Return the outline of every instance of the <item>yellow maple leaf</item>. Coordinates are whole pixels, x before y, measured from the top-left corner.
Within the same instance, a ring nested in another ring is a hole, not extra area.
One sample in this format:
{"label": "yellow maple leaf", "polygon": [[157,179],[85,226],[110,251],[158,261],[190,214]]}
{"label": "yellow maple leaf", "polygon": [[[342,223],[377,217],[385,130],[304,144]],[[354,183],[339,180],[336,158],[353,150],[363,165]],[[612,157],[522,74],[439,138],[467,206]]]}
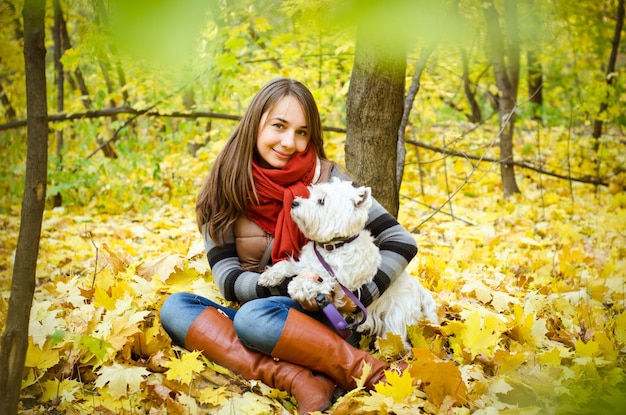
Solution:
{"label": "yellow maple leaf", "polygon": [[242,394],[231,395],[231,397],[222,407],[215,411],[215,415],[228,415],[235,414],[258,415],[262,415],[278,413],[278,410],[272,400],[266,397],[255,394],[251,392],[246,392]]}
{"label": "yellow maple leaf", "polygon": [[414,348],[428,348],[431,339],[427,339],[427,338],[424,332],[426,327],[416,325],[412,325],[407,327],[408,336],[410,341]]}
{"label": "yellow maple leaf", "polygon": [[461,321],[455,320],[450,321],[446,321],[447,325],[442,325],[441,328],[442,332],[448,336],[455,335],[458,337],[462,336],[467,330],[466,323]]}
{"label": "yellow maple leaf", "polygon": [[108,294],[108,290],[109,289],[105,290],[99,287],[101,286],[96,286],[93,298],[94,305],[101,306],[110,311],[115,309],[115,298],[111,295]]}
{"label": "yellow maple leaf", "polygon": [[80,289],[80,285],[79,276],[74,276],[66,282],[63,280],[59,279],[55,281],[55,289],[56,293],[57,301],[63,303],[68,303],[75,307],[79,307],[85,302],[85,298],[82,294]]}
{"label": "yellow maple leaf", "polygon": [[115,363],[110,366],[104,366],[97,372],[99,376],[95,382],[95,386],[99,388],[103,388],[108,384],[107,390],[110,395],[115,398],[120,398],[140,391],[141,384],[149,374],[148,370],[142,367]]}
{"label": "yellow maple leaf", "polygon": [[404,350],[404,345],[401,336],[397,334],[391,333],[387,333],[385,338],[378,338],[376,341],[376,346],[380,351],[382,355],[387,357],[394,356],[398,356],[402,354]]}
{"label": "yellow maple leaf", "polygon": [[539,361],[549,366],[558,367],[561,363],[561,358],[560,353],[557,347],[553,347],[551,350],[543,353],[538,356]]}
{"label": "yellow maple leaf", "polygon": [[136,274],[150,281],[154,276],[165,283],[169,276],[177,270],[183,270],[184,266],[184,258],[180,255],[167,253],[153,259],[145,261],[138,266],[137,265]]}
{"label": "yellow maple leaf", "polygon": [[182,410],[181,415],[196,415],[200,414],[198,404],[195,398],[187,394],[181,393],[177,398],[178,403],[182,406],[183,412]]}
{"label": "yellow maple leaf", "polygon": [[126,260],[119,255],[110,248],[105,242],[102,246],[106,253],[107,254],[103,255],[105,264],[112,269],[113,273],[116,274],[124,272],[126,270],[127,266]]}
{"label": "yellow maple leaf", "polygon": [[518,302],[516,298],[506,293],[498,291],[494,291],[492,294],[492,300],[491,304],[497,312],[501,313],[507,311],[508,311],[510,302],[514,304]]}
{"label": "yellow maple leaf", "polygon": [[461,287],[460,291],[464,293],[474,293],[475,297],[484,304],[491,302],[494,290],[483,283],[479,280],[470,280],[465,284]]}
{"label": "yellow maple leaf", "polygon": [[48,336],[52,335],[55,330],[65,326],[64,320],[57,317],[61,310],[51,310],[52,302],[48,301],[43,301],[39,302],[34,302],[31,311],[28,332],[31,337],[32,335],[32,342],[36,345],[43,347],[47,340]]}
{"label": "yellow maple leaf", "polygon": [[181,383],[188,384],[191,382],[194,374],[203,370],[204,366],[203,362],[197,358],[202,354],[198,351],[193,351],[195,352],[183,353],[180,359],[176,358],[173,359],[169,362],[164,363],[163,366],[169,369],[166,373],[167,380],[180,380]]}
{"label": "yellow maple leaf", "polygon": [[607,360],[614,362],[618,360],[619,351],[615,347],[612,340],[608,337],[607,332],[599,331],[594,334],[594,340],[598,342],[600,354]]}
{"label": "yellow maple leaf", "polygon": [[515,353],[510,352],[512,351],[501,349],[503,350],[497,350],[494,354],[494,362],[499,368],[499,373],[503,374],[518,370],[521,365],[527,361],[527,356],[523,352]]}
{"label": "yellow maple leaf", "polygon": [[122,315],[117,315],[113,313],[108,313],[103,316],[102,320],[98,325],[94,335],[105,340],[111,344],[114,350],[120,350],[126,343],[128,338],[139,331],[138,323],[144,319],[150,313],[147,311],[136,311],[129,309]]}
{"label": "yellow maple leaf", "polygon": [[472,310],[466,320],[467,328],[462,338],[463,345],[470,351],[472,358],[481,353],[491,357],[495,348],[500,340],[502,334],[506,327],[504,323],[500,320],[499,316],[491,314],[482,315],[478,310]]}
{"label": "yellow maple leaf", "polygon": [[178,270],[170,275],[166,282],[168,286],[172,291],[181,290],[188,290],[189,288],[199,276],[198,271],[194,269],[187,268],[183,270]]}
{"label": "yellow maple leaf", "polygon": [[59,351],[55,349],[51,349],[48,341],[41,347],[33,343],[33,339],[29,335],[28,340],[28,347],[25,362],[25,367],[33,367],[44,371],[56,365],[60,361]]}
{"label": "yellow maple leaf", "polygon": [[40,398],[43,402],[59,399],[61,403],[69,404],[73,402],[81,395],[80,391],[82,390],[82,383],[72,379],[65,379],[61,381],[55,379],[53,380],[45,381],[41,383],[43,393]]}
{"label": "yellow maple leaf", "polygon": [[429,401],[438,406],[442,404],[447,397],[451,397],[453,402],[462,404],[466,402],[467,396],[467,387],[459,369],[454,362],[441,360],[428,349],[413,349],[415,362],[410,369],[411,374],[422,383],[424,391],[427,394]]}
{"label": "yellow maple leaf", "polygon": [[578,340],[575,345],[576,354],[580,357],[586,357],[590,358],[599,355],[600,350],[600,346],[598,342],[592,340],[585,343],[581,340]]}
{"label": "yellow maple leaf", "polygon": [[356,383],[356,389],[360,389],[364,388],[365,383],[368,378],[371,371],[371,365],[366,362],[364,362],[362,368],[362,372],[360,378],[353,377]]}
{"label": "yellow maple leaf", "polygon": [[140,307],[146,308],[150,305],[158,302],[160,282],[153,280],[147,280],[137,275],[131,277],[130,285],[136,304]]}
{"label": "yellow maple leaf", "polygon": [[507,382],[504,378],[499,377],[492,380],[489,385],[489,394],[493,397],[499,394],[505,395],[513,389]]}
{"label": "yellow maple leaf", "polygon": [[615,332],[614,330],[616,340],[622,344],[626,344],[626,312],[621,312],[615,320]]}
{"label": "yellow maple leaf", "polygon": [[[360,404],[358,413],[364,413],[368,414],[370,413],[387,415],[385,414],[396,413],[389,410],[394,407],[395,402],[392,397],[378,393],[374,391],[370,394],[362,396],[351,397],[351,400],[355,402],[359,402]],[[341,415],[347,415],[355,412],[352,407],[348,405],[344,411],[333,411],[333,413],[337,413]]]}
{"label": "yellow maple leaf", "polygon": [[412,385],[413,379],[408,370],[406,370],[401,374],[395,371],[385,370],[386,382],[376,383],[375,388],[377,392],[383,395],[391,397],[397,402],[403,402],[406,398],[410,397],[414,389]]}
{"label": "yellow maple leaf", "polygon": [[216,388],[207,387],[201,390],[198,396],[199,401],[204,404],[210,404],[216,406],[221,405],[225,403],[232,393],[224,386]]}

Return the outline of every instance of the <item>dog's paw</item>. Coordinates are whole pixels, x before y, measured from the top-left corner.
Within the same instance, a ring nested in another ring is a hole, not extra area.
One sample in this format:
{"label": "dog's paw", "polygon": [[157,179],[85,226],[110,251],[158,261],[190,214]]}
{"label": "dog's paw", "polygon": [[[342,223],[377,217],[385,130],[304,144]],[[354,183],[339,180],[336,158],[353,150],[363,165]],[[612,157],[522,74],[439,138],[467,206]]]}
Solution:
{"label": "dog's paw", "polygon": [[266,268],[264,272],[259,276],[258,283],[259,285],[268,287],[277,286],[281,284],[284,279],[296,273],[294,269],[293,264],[289,261],[281,261],[271,266]]}
{"label": "dog's paw", "polygon": [[280,283],[288,276],[279,269],[281,267],[269,267],[261,274],[258,280],[259,285],[268,287],[280,285]]}
{"label": "dog's paw", "polygon": [[291,298],[299,302],[306,302],[315,299],[320,293],[327,295],[331,293],[325,285],[308,279],[299,278],[291,281],[288,285],[288,293]]}
{"label": "dog's paw", "polygon": [[262,273],[257,281],[259,285],[268,287],[275,286],[279,285],[285,278],[285,276],[269,268],[269,269]]}

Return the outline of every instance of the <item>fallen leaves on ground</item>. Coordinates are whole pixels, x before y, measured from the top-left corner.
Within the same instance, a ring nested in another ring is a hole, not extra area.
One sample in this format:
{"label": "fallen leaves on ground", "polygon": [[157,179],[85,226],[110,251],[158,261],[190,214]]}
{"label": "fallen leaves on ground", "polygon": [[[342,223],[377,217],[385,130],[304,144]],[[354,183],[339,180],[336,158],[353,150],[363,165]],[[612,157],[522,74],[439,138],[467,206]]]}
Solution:
{"label": "fallen leaves on ground", "polygon": [[[617,413],[626,406],[626,311],[626,195],[574,185],[575,195],[545,180],[542,188],[533,182],[523,183],[523,193],[505,200],[491,193],[453,199],[455,217],[471,219],[472,225],[441,214],[423,222],[432,213],[408,201],[403,204],[399,220],[413,232],[421,250],[407,270],[433,292],[439,307],[440,325],[423,324],[409,328],[413,351],[404,357],[411,367],[401,375],[388,374],[389,383],[369,392],[360,388],[341,397],[328,412],[334,414],[388,414],[439,413],[462,414]],[[170,292],[191,291],[226,304],[213,282],[192,213],[178,203],[164,205],[145,216],[134,213],[107,216],[60,208],[45,212],[22,396],[22,412],[100,413],[104,414],[157,413],[183,414],[206,413],[297,413],[292,398],[259,382],[244,380],[195,353],[175,347],[159,322],[159,306]],[[14,217],[0,217],[7,243],[2,249],[2,296],[0,300],[0,324],[6,320],[11,246],[15,246],[18,223]],[[402,352],[402,343],[391,337],[370,342],[374,355],[395,361]],[[428,195],[434,203],[445,196],[435,192]],[[409,179],[402,192],[415,192]]]}

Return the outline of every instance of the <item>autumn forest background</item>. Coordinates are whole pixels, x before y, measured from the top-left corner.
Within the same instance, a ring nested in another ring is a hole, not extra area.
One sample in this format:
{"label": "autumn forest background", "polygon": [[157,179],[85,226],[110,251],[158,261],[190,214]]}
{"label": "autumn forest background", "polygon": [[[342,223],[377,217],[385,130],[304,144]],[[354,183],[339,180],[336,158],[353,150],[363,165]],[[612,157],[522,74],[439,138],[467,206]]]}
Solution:
{"label": "autumn forest background", "polygon": [[[43,9],[45,86],[47,163],[43,217],[23,372],[19,366],[18,395],[10,396],[23,414],[240,414],[296,414],[298,409],[287,394],[239,377],[201,356],[175,346],[160,326],[158,311],[167,294],[189,290],[225,303],[215,287],[195,223],[194,200],[203,179],[255,91],[272,78],[283,76],[299,79],[312,90],[320,107],[328,157],[348,166],[416,237],[420,251],[407,270],[435,294],[441,324],[410,327],[412,352],[403,356],[397,338],[363,340],[362,347],[387,360],[407,359],[411,368],[373,392],[357,389],[340,398],[328,412],[334,414],[586,414],[622,413],[626,405],[626,88],[626,50],[623,0],[581,1],[547,0],[355,1],[311,0],[164,1],[2,0],[0,10],[0,329],[9,327],[11,287],[20,271],[14,268],[20,228],[23,224],[28,135],[33,131],[27,113],[28,6]],[[393,94],[371,95],[355,86],[383,80],[400,87],[399,108],[387,105]],[[12,360],[1,360],[0,389],[10,390],[5,374]],[[392,151],[381,151],[378,145],[386,140]],[[375,130],[389,121],[400,125]],[[384,62],[368,74],[372,62]]]}

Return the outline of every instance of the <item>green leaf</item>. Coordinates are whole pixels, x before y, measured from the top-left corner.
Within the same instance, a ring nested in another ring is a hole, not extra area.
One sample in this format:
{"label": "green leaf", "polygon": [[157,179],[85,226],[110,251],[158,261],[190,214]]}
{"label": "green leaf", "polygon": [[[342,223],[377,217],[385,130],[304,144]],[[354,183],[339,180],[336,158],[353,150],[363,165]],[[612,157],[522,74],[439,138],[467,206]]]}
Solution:
{"label": "green leaf", "polygon": [[112,349],[112,345],[108,342],[104,340],[100,339],[87,335],[83,335],[78,338],[76,345],[81,349],[87,350],[91,353],[100,361],[102,361],[106,355],[108,350]]}

